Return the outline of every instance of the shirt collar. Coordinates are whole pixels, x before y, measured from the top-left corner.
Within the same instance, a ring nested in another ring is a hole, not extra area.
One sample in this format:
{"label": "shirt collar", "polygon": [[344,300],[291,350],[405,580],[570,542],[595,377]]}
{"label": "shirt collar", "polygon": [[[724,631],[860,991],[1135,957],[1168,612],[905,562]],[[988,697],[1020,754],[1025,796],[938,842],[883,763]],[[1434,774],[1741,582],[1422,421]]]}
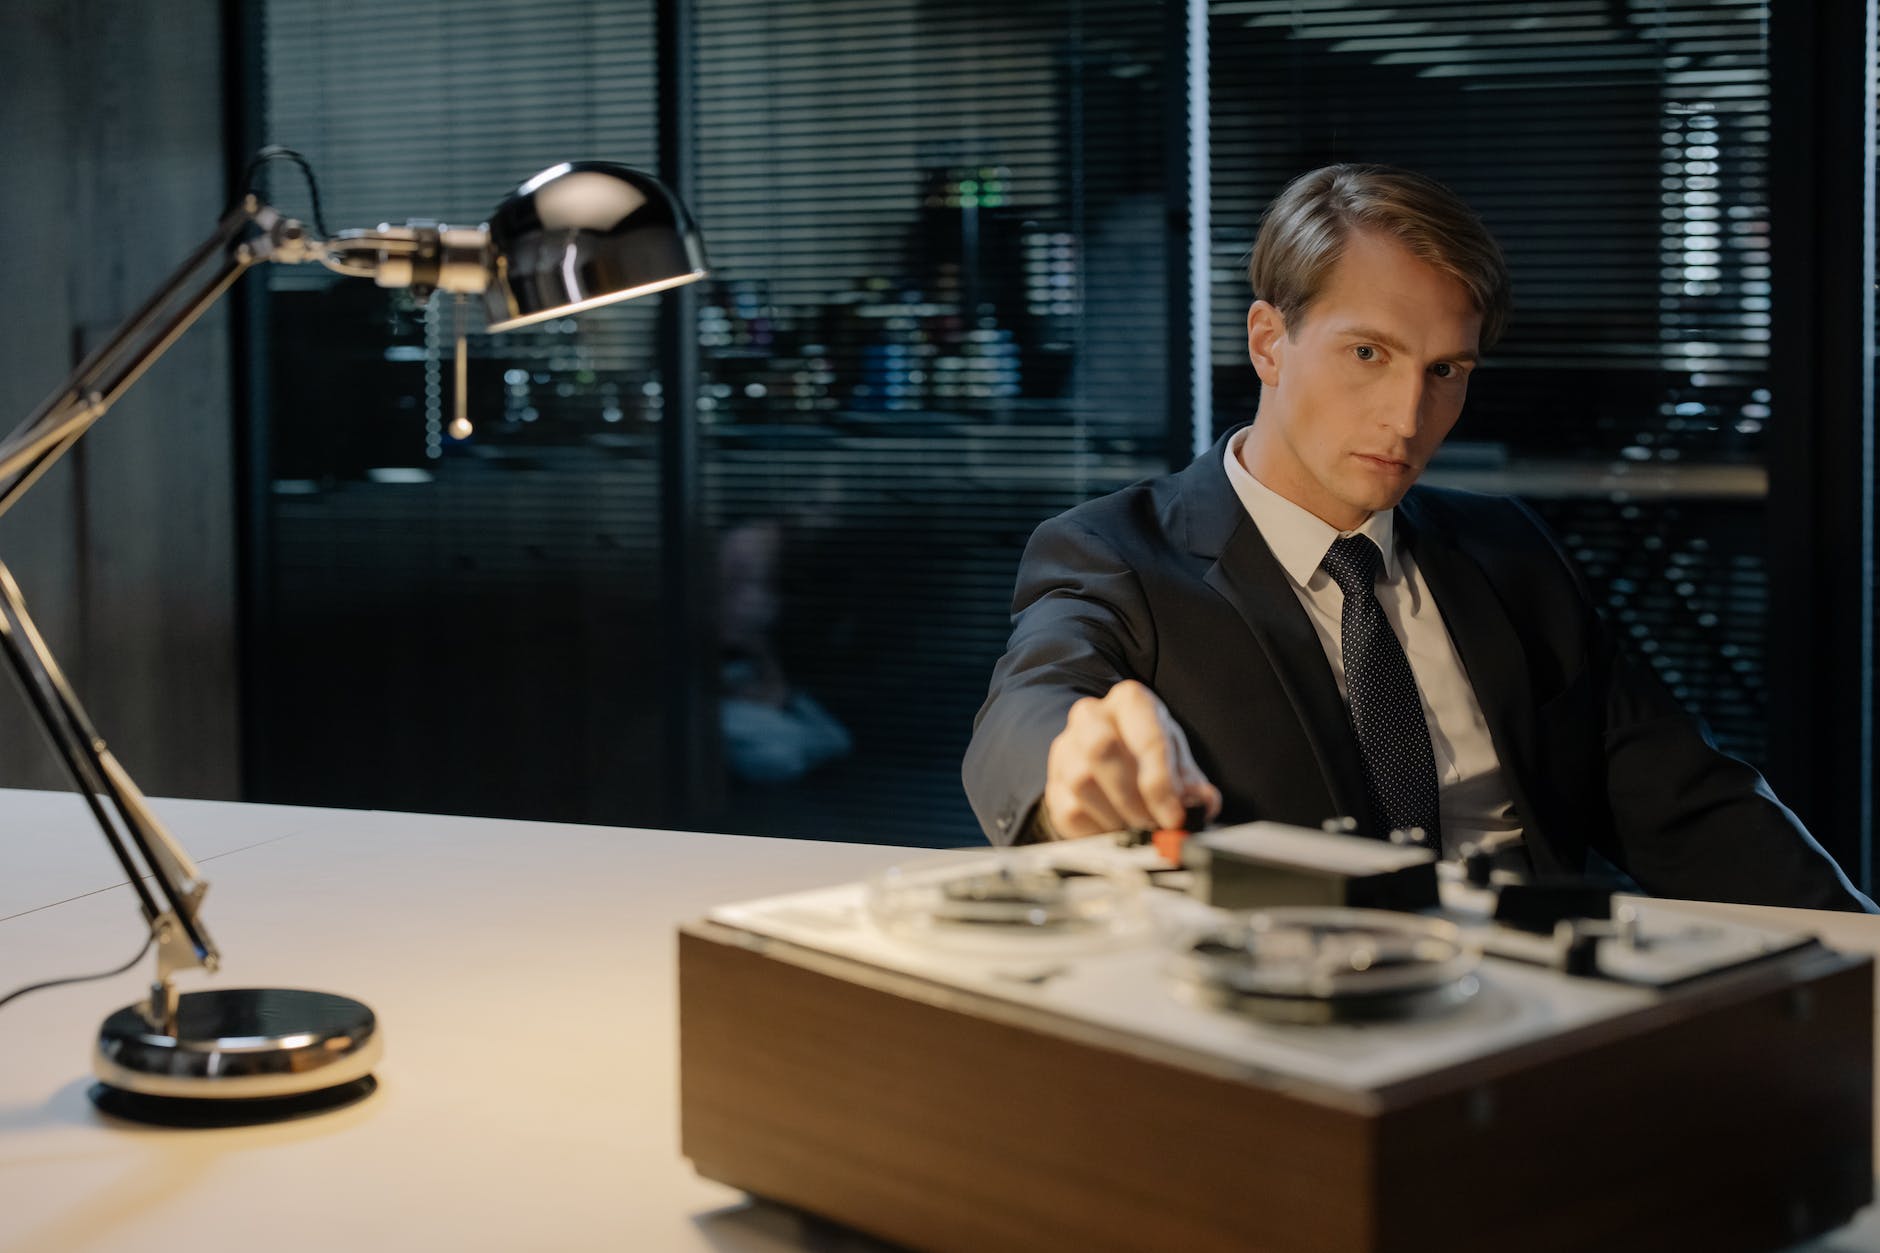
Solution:
{"label": "shirt collar", "polygon": [[1363,534],[1376,544],[1382,556],[1386,581],[1397,579],[1399,564],[1394,538],[1394,510],[1375,511],[1355,531],[1341,532],[1259,481],[1245,467],[1240,458],[1241,447],[1252,427],[1241,429],[1228,441],[1224,456],[1225,471],[1233,489],[1264,540],[1294,583],[1303,589],[1319,571],[1322,560],[1334,540],[1345,535]]}

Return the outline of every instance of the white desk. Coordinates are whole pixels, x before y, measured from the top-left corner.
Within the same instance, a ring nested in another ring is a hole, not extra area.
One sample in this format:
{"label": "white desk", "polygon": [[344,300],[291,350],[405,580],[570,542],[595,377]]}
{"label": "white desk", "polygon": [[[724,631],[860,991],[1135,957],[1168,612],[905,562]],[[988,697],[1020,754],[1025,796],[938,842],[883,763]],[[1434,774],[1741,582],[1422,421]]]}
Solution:
{"label": "white desk", "polygon": [[[87,1250],[419,1249],[838,1250],[871,1248],[696,1177],[677,1148],[674,928],[717,904],[843,881],[915,855],[902,848],[441,817],[161,800],[155,806],[213,883],[204,916],[225,956],[219,985],[272,984],[341,991],[378,1011],[387,1049],[374,1096],[337,1113],[270,1127],[185,1131],[116,1125],[94,1112],[86,1097],[91,1038],[105,1015],[142,995],[150,962],[112,980],[35,993],[0,1010],[0,1250],[17,1253]],[[0,790],[0,994],[31,981],[119,965],[143,939],[134,899],[80,801],[67,795]],[[1805,915],[1840,946],[1880,952],[1880,920]],[[1870,1208],[1858,1224],[1811,1248],[1880,1250],[1880,1220]]]}
{"label": "white desk", "polygon": [[[264,1128],[180,1131],[113,1124],[93,1111],[87,1098],[90,1041],[104,1015],[142,996],[151,961],[116,979],[35,993],[0,1010],[0,1248],[12,1253],[115,1249],[630,1250],[764,1250],[802,1247],[793,1217],[695,1176],[677,1148],[675,928],[719,903],[849,879],[910,856],[909,849],[517,822],[162,800],[154,806],[212,883],[204,917],[225,957],[216,984],[301,986],[355,995],[378,1012],[387,1048],[375,1095],[338,1113]],[[134,897],[77,797],[0,790],[0,993],[46,977],[108,969],[127,959],[143,938]],[[197,971],[180,981],[185,991],[204,983]]]}

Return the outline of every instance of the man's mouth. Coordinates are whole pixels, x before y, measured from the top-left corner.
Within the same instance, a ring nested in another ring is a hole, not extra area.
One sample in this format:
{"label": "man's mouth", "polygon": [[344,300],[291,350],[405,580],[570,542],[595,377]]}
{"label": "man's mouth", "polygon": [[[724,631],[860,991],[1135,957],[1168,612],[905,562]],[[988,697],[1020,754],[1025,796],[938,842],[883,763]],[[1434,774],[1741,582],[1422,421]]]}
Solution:
{"label": "man's mouth", "polygon": [[1381,455],[1360,453],[1355,455],[1360,460],[1369,464],[1378,469],[1393,473],[1409,473],[1413,468],[1409,462],[1396,458]]}

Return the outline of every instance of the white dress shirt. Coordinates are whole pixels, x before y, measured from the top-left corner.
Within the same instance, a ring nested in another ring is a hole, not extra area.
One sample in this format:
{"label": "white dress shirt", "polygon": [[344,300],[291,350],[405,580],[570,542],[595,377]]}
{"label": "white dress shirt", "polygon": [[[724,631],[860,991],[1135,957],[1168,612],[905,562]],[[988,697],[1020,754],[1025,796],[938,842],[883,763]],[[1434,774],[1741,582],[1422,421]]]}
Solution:
{"label": "white dress shirt", "polygon": [[1373,540],[1383,556],[1382,576],[1375,591],[1385,616],[1403,647],[1414,675],[1430,736],[1439,787],[1439,805],[1444,853],[1453,856],[1461,845],[1487,834],[1514,831],[1520,827],[1481,708],[1440,613],[1411,554],[1396,542],[1393,511],[1373,513],[1356,531],[1341,532],[1257,480],[1241,462],[1240,450],[1250,428],[1238,432],[1226,448],[1225,469],[1230,482],[1259,532],[1284,569],[1321,642],[1342,699],[1348,700],[1342,656],[1342,589],[1319,565],[1335,538],[1357,534]]}

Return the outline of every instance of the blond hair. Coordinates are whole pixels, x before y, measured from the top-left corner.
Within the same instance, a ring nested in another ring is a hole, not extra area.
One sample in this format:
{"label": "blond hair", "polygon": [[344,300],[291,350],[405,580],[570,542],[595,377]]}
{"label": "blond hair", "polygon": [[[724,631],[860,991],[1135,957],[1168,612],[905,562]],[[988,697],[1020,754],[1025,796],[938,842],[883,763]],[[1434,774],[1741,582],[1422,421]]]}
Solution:
{"label": "blond hair", "polygon": [[1353,229],[1369,230],[1395,239],[1417,258],[1458,280],[1467,289],[1482,318],[1479,347],[1485,352],[1499,339],[1506,325],[1510,303],[1510,281],[1500,247],[1473,211],[1447,187],[1423,175],[1384,165],[1335,164],[1295,177],[1265,211],[1247,272],[1256,299],[1268,301],[1283,315],[1291,333],[1322,291]]}

